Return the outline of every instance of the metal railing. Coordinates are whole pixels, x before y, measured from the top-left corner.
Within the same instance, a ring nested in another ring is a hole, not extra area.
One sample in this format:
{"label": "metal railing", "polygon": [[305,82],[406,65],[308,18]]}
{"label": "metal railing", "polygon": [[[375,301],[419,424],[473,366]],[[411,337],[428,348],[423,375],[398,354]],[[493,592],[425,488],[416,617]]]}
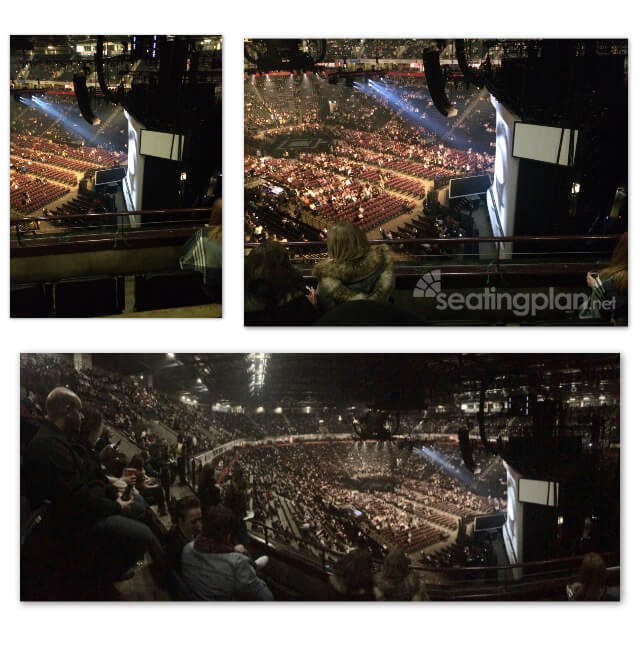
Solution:
{"label": "metal railing", "polygon": [[[433,591],[450,599],[484,599],[512,597],[539,589],[543,590],[549,586],[562,585],[576,576],[584,556],[572,556],[542,561],[528,562],[509,565],[489,566],[446,567],[411,564],[411,569],[420,575],[423,581]],[[344,554],[297,536],[291,533],[286,533],[286,540],[299,542],[306,548],[315,550],[315,553],[296,549],[283,539],[283,534],[274,528],[260,521],[252,521],[249,531],[250,536],[256,541],[316,571],[328,574],[333,573],[335,565]],[[607,552],[601,554],[607,564],[608,570],[614,572],[619,569],[619,553]],[[429,580],[428,574],[438,574],[445,579],[446,583],[436,584]],[[382,560],[374,560],[374,567],[379,568],[382,564]]]}
{"label": "metal railing", "polygon": [[[61,246],[67,246],[94,248],[101,244],[116,248],[127,243],[143,245],[157,242],[186,239],[196,230],[206,225],[212,208],[206,207],[92,213],[78,213],[68,214],[15,216],[10,218],[11,246],[13,251],[30,249],[53,250]],[[60,227],[60,231],[39,232],[40,224],[51,224]],[[140,223],[131,223],[130,217],[137,217],[141,219]]]}
{"label": "metal railing", "polygon": [[[550,274],[559,277],[584,273],[604,267],[609,263],[611,252],[620,234],[608,235],[557,235],[461,237],[370,240],[370,246],[386,245],[391,249],[395,262],[395,274],[398,279],[420,277],[427,270],[438,268],[442,276],[457,277],[485,277],[489,275],[510,275],[521,274],[535,278]],[[282,243],[288,249],[292,261],[305,276],[310,276],[311,269],[317,260],[326,256],[326,241],[294,241]],[[543,250],[505,252],[504,244],[534,245]],[[246,242],[244,251],[249,252],[259,244]],[[566,244],[562,250],[558,250],[558,245]],[[548,250],[544,250],[546,244],[551,245]]]}

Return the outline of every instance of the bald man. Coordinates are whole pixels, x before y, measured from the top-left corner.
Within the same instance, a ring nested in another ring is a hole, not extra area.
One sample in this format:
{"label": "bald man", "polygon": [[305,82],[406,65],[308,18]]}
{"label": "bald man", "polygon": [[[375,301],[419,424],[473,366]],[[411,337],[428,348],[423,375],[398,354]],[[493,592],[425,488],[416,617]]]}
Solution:
{"label": "bald man", "polygon": [[23,465],[25,482],[31,508],[36,509],[45,499],[51,502],[48,519],[53,537],[73,545],[81,542],[83,550],[88,550],[95,565],[106,569],[110,580],[115,579],[134,563],[152,543],[153,535],[146,525],[126,517],[134,503],[133,499],[126,501],[114,497],[105,490],[105,484],[95,481],[93,468],[86,463],[84,456],[78,448],[78,436],[82,421],[82,402],[76,394],[64,387],[57,387],[48,395],[45,407],[46,419],[26,449]]}

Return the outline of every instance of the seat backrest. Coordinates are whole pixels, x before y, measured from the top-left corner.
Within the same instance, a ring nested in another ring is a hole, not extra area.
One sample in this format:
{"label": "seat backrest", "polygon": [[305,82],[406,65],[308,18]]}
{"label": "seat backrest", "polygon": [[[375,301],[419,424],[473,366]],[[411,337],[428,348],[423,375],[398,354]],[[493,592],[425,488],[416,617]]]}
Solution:
{"label": "seat backrest", "polygon": [[178,270],[165,272],[151,273],[136,276],[135,286],[136,302],[136,311],[144,311],[205,304],[211,302],[204,291],[202,273],[195,271],[184,271]]}
{"label": "seat backrest", "polygon": [[52,289],[49,283],[37,283],[31,283],[15,284],[11,286],[10,293],[10,313],[11,317],[26,317],[30,318],[39,317],[50,317],[53,311],[53,306]]}
{"label": "seat backrest", "polygon": [[54,288],[55,306],[55,312],[57,317],[87,317],[121,313],[124,308],[124,278],[116,276],[95,276],[89,277],[64,279],[56,283]]}

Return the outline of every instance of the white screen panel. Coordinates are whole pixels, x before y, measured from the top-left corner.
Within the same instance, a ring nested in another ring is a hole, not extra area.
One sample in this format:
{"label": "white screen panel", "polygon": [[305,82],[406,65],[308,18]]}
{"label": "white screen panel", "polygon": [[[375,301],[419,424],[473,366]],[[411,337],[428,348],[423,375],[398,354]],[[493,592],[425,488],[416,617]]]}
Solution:
{"label": "white screen panel", "polygon": [[552,482],[520,478],[519,483],[519,499],[521,502],[532,503],[550,506],[557,506],[558,486],[557,482]]}
{"label": "white screen panel", "polygon": [[148,130],[144,129],[141,135],[141,154],[173,160],[178,160],[183,150],[183,136],[171,133]]}
{"label": "white screen panel", "polygon": [[[554,127],[516,122],[514,132],[513,153],[514,157],[530,159],[553,164],[568,165],[571,130]],[[575,156],[578,132],[574,130],[574,143],[573,152]]]}

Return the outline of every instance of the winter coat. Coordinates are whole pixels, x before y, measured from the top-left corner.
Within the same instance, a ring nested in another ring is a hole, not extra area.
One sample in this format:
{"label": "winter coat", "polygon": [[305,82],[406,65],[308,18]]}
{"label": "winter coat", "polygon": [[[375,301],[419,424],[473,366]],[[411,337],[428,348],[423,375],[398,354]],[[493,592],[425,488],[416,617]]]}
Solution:
{"label": "winter coat", "polygon": [[35,509],[45,500],[50,500],[52,526],[62,532],[73,533],[91,526],[100,519],[121,513],[120,505],[113,498],[109,484],[97,475],[95,463],[89,463],[86,452],[76,443],[61,432],[57,426],[48,421],[44,421],[38,433],[29,444],[25,453],[23,470],[28,488],[28,496],[31,508]]}
{"label": "winter coat", "polygon": [[394,279],[393,264],[389,248],[385,245],[369,248],[366,255],[357,260],[345,262],[339,262],[329,259],[317,263],[313,270],[313,275],[318,281],[318,301],[322,311],[326,312],[341,304],[351,301],[360,300],[387,301],[394,288]]}

